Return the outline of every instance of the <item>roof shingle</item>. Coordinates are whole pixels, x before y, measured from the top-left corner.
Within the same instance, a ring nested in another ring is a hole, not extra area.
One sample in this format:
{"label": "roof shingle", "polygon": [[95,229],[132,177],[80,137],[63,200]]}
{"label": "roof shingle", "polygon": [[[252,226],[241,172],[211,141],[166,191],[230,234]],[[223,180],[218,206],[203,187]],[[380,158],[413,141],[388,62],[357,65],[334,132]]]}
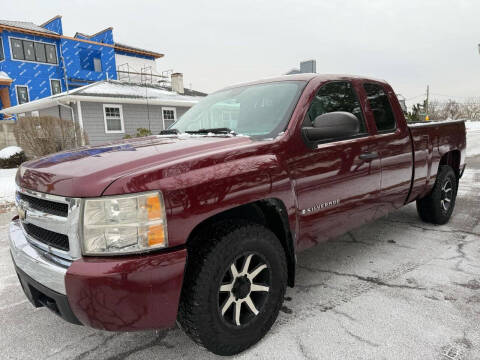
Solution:
{"label": "roof shingle", "polygon": [[46,29],[31,22],[17,21],[4,20],[0,20],[0,26],[3,25],[22,29],[27,30],[46,33],[47,34],[54,34],[58,35],[58,34],[52,31]]}

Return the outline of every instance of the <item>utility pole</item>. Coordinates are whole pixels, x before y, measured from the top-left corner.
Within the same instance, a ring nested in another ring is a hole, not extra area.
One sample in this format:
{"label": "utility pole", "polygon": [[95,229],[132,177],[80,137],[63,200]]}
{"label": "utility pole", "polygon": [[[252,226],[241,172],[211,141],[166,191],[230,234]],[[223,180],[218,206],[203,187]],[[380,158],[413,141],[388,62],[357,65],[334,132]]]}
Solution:
{"label": "utility pole", "polygon": [[426,96],[426,102],[425,107],[426,119],[424,120],[429,121],[429,85],[427,85]]}

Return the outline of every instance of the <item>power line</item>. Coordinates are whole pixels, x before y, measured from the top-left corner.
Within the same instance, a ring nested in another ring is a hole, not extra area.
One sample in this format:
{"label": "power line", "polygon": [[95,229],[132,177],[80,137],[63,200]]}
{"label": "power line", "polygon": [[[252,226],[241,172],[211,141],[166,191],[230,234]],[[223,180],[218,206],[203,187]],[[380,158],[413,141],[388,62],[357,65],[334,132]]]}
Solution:
{"label": "power line", "polygon": [[425,96],[425,93],[420,94],[409,98],[404,99],[407,101],[423,96]]}
{"label": "power line", "polygon": [[454,95],[450,95],[435,93],[430,93],[433,95],[445,97],[458,98],[467,98],[465,99],[474,98],[478,98],[480,97],[470,96],[462,96]]}

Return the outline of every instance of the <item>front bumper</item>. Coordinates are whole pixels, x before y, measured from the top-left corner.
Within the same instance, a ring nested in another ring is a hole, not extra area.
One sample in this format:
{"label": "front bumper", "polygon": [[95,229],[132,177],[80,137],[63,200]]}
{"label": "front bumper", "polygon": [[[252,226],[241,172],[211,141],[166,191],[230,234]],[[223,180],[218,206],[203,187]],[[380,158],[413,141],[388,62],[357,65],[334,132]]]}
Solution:
{"label": "front bumper", "polygon": [[56,263],[53,257],[30,244],[24,234],[17,219],[10,223],[9,232],[11,254],[21,283],[26,295],[35,306],[46,306],[68,321],[74,323],[79,323],[100,329],[114,331],[125,331],[166,328],[171,327],[175,324],[182,285],[187,253],[185,249],[132,256],[95,258],[87,257],[76,260],[68,265]]}
{"label": "front bumper", "polygon": [[66,292],[64,279],[68,268],[66,264],[62,265],[52,260],[54,258],[47,253],[30,244],[26,238],[21,227],[19,219],[11,221],[9,228],[10,249],[12,257],[16,266],[21,269],[24,273],[37,282],[50,289],[65,296]]}

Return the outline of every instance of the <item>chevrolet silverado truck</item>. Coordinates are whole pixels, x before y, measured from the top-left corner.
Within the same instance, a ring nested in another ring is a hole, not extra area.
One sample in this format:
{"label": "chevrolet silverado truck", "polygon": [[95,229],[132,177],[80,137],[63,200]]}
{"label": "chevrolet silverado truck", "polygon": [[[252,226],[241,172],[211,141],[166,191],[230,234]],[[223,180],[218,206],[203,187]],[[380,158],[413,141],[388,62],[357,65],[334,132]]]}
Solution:
{"label": "chevrolet silverado truck", "polygon": [[9,225],[11,255],[23,290],[34,306],[48,308],[69,322],[112,331],[126,331],[168,328],[178,323],[192,339],[216,354],[229,355],[241,352],[261,339],[276,320],[287,287],[295,284],[296,253],[370,222],[415,200],[420,220],[436,224],[446,224],[454,209],[458,183],[465,168],[466,135],[463,121],[453,121],[408,125],[393,89],[384,81],[353,76],[301,74],[285,76],[229,87],[207,96],[162,134],[58,153],[21,164],[16,177],[18,214]]}

